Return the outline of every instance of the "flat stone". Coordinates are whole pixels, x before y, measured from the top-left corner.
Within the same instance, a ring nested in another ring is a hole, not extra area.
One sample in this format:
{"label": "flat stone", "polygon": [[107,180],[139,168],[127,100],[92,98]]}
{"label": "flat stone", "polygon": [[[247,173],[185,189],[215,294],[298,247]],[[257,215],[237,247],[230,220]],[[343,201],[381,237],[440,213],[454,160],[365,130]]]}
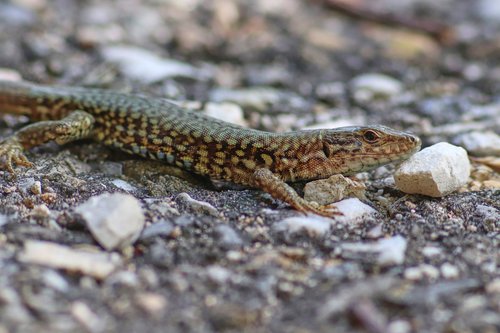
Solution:
{"label": "flat stone", "polygon": [[357,223],[362,221],[364,217],[374,214],[378,212],[370,206],[364,203],[357,198],[348,198],[331,205],[335,207],[344,215],[339,216],[335,216],[335,221],[342,223]]}
{"label": "flat stone", "polygon": [[447,279],[454,279],[459,277],[459,270],[456,266],[449,263],[444,263],[441,267],[440,269],[441,273],[442,276]]}
{"label": "flat stone", "polygon": [[387,75],[376,73],[370,73],[366,74],[363,74],[356,77],[351,80],[350,85],[354,98],[359,101],[366,101],[378,98],[387,98],[398,94],[403,91],[403,86],[401,82]]}
{"label": "flat stone", "polygon": [[90,306],[81,301],[75,301],[71,306],[70,311],[72,315],[76,320],[78,322],[85,328],[87,332],[103,332],[105,327],[105,323],[103,319],[96,313],[92,310]]}
{"label": "flat stone", "polygon": [[115,253],[110,253],[72,249],[72,248],[49,242],[43,241],[28,240],[24,244],[24,250],[17,256],[18,260],[25,263],[38,264],[44,266],[76,272],[94,277],[98,279],[104,279],[119,267],[122,263],[121,258]]}
{"label": "flat stone", "polygon": [[400,165],[394,175],[396,187],[405,193],[416,194],[421,194],[434,197],[441,197],[457,190],[467,182],[470,174],[471,168],[469,160],[466,152],[463,148],[452,145],[448,143],[442,142],[426,148],[412,156]]}
{"label": "flat stone", "polygon": [[240,235],[231,226],[224,224],[218,224],[214,229],[214,233],[217,240],[218,244],[225,248],[230,249],[238,248],[242,246],[244,242]]}
{"label": "flat stone", "polygon": [[219,216],[218,210],[208,202],[200,201],[192,198],[186,193],[181,193],[176,197],[176,201],[184,205],[192,211],[197,213],[206,214],[217,217]]}
{"label": "flat stone", "polygon": [[453,140],[454,144],[464,147],[470,154],[477,156],[491,156],[500,157],[500,136],[492,131],[480,132],[482,131],[472,131],[474,132],[465,133],[458,136]]}
{"label": "flat stone", "polygon": [[270,105],[274,105],[278,103],[285,103],[296,108],[304,108],[307,106],[307,102],[299,95],[286,91],[264,86],[257,87],[237,89],[217,88],[210,92],[210,100],[216,102],[233,102],[244,108],[246,107],[258,110],[266,110]]}
{"label": "flat stone", "polygon": [[243,110],[239,105],[232,103],[228,102],[222,103],[216,103],[210,102],[205,104],[204,112],[208,115],[215,118],[235,124],[244,127],[248,127],[248,124],[244,118]]}
{"label": "flat stone", "polygon": [[118,64],[121,71],[129,78],[148,84],[160,81],[166,78],[175,77],[182,77],[200,80],[206,80],[210,76],[207,72],[183,62],[171,59],[163,58],[145,49],[127,45],[117,45],[113,46],[107,46],[100,49],[105,60]]}
{"label": "flat stone", "polygon": [[173,232],[174,228],[173,224],[167,221],[163,220],[156,223],[154,223],[145,228],[140,237],[141,240],[143,240],[155,237],[162,236],[167,236],[171,234]]}
{"label": "flat stone", "polygon": [[307,216],[298,216],[287,218],[273,225],[274,230],[284,232],[291,233],[289,234],[303,233],[311,237],[319,237],[324,235],[330,230],[331,224],[327,218],[322,217],[315,215],[309,215]]}
{"label": "flat stone", "polygon": [[385,266],[403,264],[405,257],[405,252],[407,247],[407,243],[406,239],[399,235],[393,236],[395,237],[381,239],[376,242],[370,243],[345,243],[340,246],[344,250],[358,252],[367,252],[378,253],[377,261],[380,265]]}
{"label": "flat stone", "polygon": [[97,242],[107,250],[122,248],[131,244],[137,240],[144,226],[145,220],[143,212],[139,201],[134,197],[130,195],[120,193],[106,194],[93,197],[76,208],[75,212],[81,215],[85,221],[88,228]]}
{"label": "flat stone", "polygon": [[334,175],[326,179],[321,179],[307,183],[304,188],[304,199],[308,201],[313,201],[321,205],[326,205],[341,200],[346,197],[353,196],[360,198],[364,198],[364,195],[366,187],[361,183],[352,180],[342,175]]}
{"label": "flat stone", "polygon": [[10,81],[19,82],[17,81],[22,81],[22,77],[20,73],[14,70],[7,68],[0,68],[0,80]]}
{"label": "flat stone", "polygon": [[426,278],[434,280],[438,278],[440,273],[438,269],[435,267],[431,265],[427,264],[422,264],[420,265],[415,267],[411,267],[407,268],[404,272],[404,275],[405,279],[416,281],[419,280]]}

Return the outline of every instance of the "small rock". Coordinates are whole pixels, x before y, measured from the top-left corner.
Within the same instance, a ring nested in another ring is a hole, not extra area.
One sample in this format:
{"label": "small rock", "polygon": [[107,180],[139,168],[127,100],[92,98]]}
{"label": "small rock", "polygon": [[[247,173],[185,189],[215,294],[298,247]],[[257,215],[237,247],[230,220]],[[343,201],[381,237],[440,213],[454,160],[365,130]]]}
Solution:
{"label": "small rock", "polygon": [[432,258],[442,254],[442,252],[443,252],[441,248],[434,246],[424,246],[426,247],[422,248],[422,253],[425,257],[430,258]]}
{"label": "small rock", "polygon": [[411,333],[412,331],[412,326],[409,322],[405,320],[399,319],[400,320],[395,320],[389,323],[387,327],[387,332],[390,333]]}
{"label": "small rock", "polygon": [[135,272],[128,271],[122,270],[124,271],[119,271],[107,277],[107,278],[105,282],[106,285],[115,286],[124,286],[132,288],[137,288],[140,284],[139,278]]}
{"label": "small rock", "polygon": [[484,224],[491,223],[498,223],[500,220],[500,210],[494,207],[485,205],[477,205],[474,211],[474,215],[480,217],[482,221]]}
{"label": "small rock", "polygon": [[266,85],[270,86],[285,85],[289,82],[293,80],[292,74],[286,67],[279,63],[273,63],[269,65],[259,66],[251,66],[247,68],[245,72],[246,80],[250,86],[259,86]]}
{"label": "small rock", "polygon": [[500,294],[500,278],[496,278],[487,284],[485,288],[487,293],[495,293]]}
{"label": "small rock", "polygon": [[329,128],[334,128],[352,126],[356,126],[365,125],[366,121],[367,120],[361,117],[355,116],[356,117],[344,118],[339,118],[334,120],[328,121],[322,121],[318,123],[313,124],[301,127],[300,128],[300,129],[311,130]]}
{"label": "small rock", "polygon": [[162,314],[166,308],[168,303],[166,299],[163,295],[155,293],[149,292],[144,292],[136,295],[136,300],[139,306],[149,314],[156,317]]}
{"label": "small rock", "polygon": [[457,267],[449,263],[444,263],[441,267],[440,269],[441,273],[442,276],[447,279],[456,279],[459,275],[459,271]]}
{"label": "small rock", "polygon": [[8,216],[3,214],[0,214],[0,228],[10,222],[8,221],[10,220]]}
{"label": "small rock", "polygon": [[285,219],[279,222],[274,224],[273,227],[276,231],[287,232],[291,234],[304,233],[311,237],[320,237],[326,234],[330,230],[331,224],[328,219],[315,215],[310,215],[308,216],[296,216]]}
{"label": "small rock", "polygon": [[491,131],[482,132],[478,131],[462,134],[455,138],[453,142],[457,145],[464,147],[470,154],[477,156],[491,156],[500,157],[500,136],[497,134]]}
{"label": "small rock", "polygon": [[378,98],[387,98],[399,94],[403,91],[403,86],[401,82],[389,76],[377,73],[371,73],[365,74],[356,77],[351,80],[350,85],[354,98],[358,101],[363,102]]}
{"label": "small rock", "polygon": [[308,201],[313,201],[321,205],[326,205],[341,200],[346,197],[353,196],[363,199],[366,187],[361,183],[352,180],[339,174],[340,175],[334,175],[326,179],[321,179],[307,183],[304,188],[304,199]]}
{"label": "small rock", "polygon": [[471,169],[470,163],[466,152],[463,148],[454,146],[445,142],[441,142],[430,147],[426,148],[412,156],[400,165],[394,175],[396,187],[406,193],[414,194],[415,193],[436,197],[441,197],[458,189],[468,181]]}
{"label": "small rock", "polygon": [[105,323],[98,314],[97,314],[86,304],[80,301],[75,301],[71,306],[71,313],[76,320],[85,328],[87,332],[95,333],[99,332],[103,332],[105,328]]}
{"label": "small rock", "polygon": [[123,45],[109,46],[103,47],[101,51],[105,60],[118,64],[122,72],[130,78],[141,82],[145,84],[149,84],[160,81],[166,78],[173,77],[182,77],[200,80],[205,80],[209,78],[209,74],[186,63],[170,59],[162,58],[154,54],[147,50],[131,46]]}
{"label": "small rock", "polygon": [[25,194],[32,193],[31,189],[37,186],[35,185],[36,181],[35,178],[31,177],[28,178],[25,178],[19,179],[17,185],[21,191]]}
{"label": "small rock", "polygon": [[244,127],[249,127],[244,117],[243,111],[239,105],[232,103],[216,103],[210,102],[205,105],[204,112],[209,116],[238,125]]}
{"label": "small rock", "polygon": [[37,20],[37,17],[35,13],[31,11],[27,8],[15,5],[10,4],[0,3],[0,21],[5,24],[13,26],[29,26],[35,24]]}
{"label": "small rock", "polygon": [[129,183],[121,179],[115,179],[110,182],[118,188],[127,192],[133,192],[137,190],[137,188]]}
{"label": "small rock", "polygon": [[211,265],[213,266],[209,266],[206,270],[207,276],[211,281],[216,283],[220,285],[227,283],[231,276],[231,271],[228,269],[218,265]]}
{"label": "small rock", "polygon": [[432,280],[438,279],[439,275],[439,270],[435,267],[431,265],[425,264],[421,264],[420,266],[407,268],[404,272],[404,276],[406,279],[415,281],[420,280],[424,278],[428,278]]}
{"label": "small rock", "polygon": [[42,192],[42,188],[41,183],[40,181],[36,181],[30,186],[30,190],[32,194],[37,195],[41,194]]}
{"label": "small rock", "polygon": [[331,205],[335,207],[344,215],[339,216],[335,216],[335,221],[343,223],[353,223],[361,221],[365,216],[375,214],[377,211],[368,205],[363,203],[357,198],[348,198]]}
{"label": "small rock", "polygon": [[56,271],[51,269],[47,269],[43,274],[42,277],[44,284],[53,289],[58,291],[62,293],[66,293],[70,290],[70,286],[68,282],[63,275]]}
{"label": "small rock", "polygon": [[119,177],[123,175],[123,165],[122,163],[106,161],[106,162],[99,164],[99,169],[104,175],[112,177]]}
{"label": "small rock", "polygon": [[176,201],[186,206],[191,210],[198,213],[211,215],[212,216],[218,217],[219,213],[217,209],[213,206],[207,202],[196,200],[192,198],[186,193],[181,193],[176,197]]}
{"label": "small rock", "polygon": [[498,23],[500,19],[500,3],[496,0],[481,0],[476,3],[477,12],[481,17],[482,18],[488,20],[492,23]]}
{"label": "small rock", "polygon": [[367,238],[375,239],[379,238],[383,236],[383,226],[382,224],[378,224],[372,228],[367,232]]}
{"label": "small rock", "polygon": [[[22,81],[22,77],[19,72],[6,68],[0,68],[0,80],[11,81]],[[1,9],[0,11],[1,13]]]}
{"label": "small rock", "polygon": [[262,86],[258,87],[241,89],[232,89],[220,88],[213,90],[210,94],[210,100],[217,102],[233,102],[244,108],[249,108],[263,111],[271,105],[274,105],[282,102],[294,107],[305,109],[309,104],[299,95],[289,92],[269,87]]}
{"label": "small rock", "polygon": [[343,82],[336,81],[334,82],[327,82],[321,83],[316,87],[315,91],[317,96],[321,99],[329,101],[337,101],[345,96],[346,88]]}
{"label": "small rock", "polygon": [[238,233],[234,229],[229,226],[224,224],[221,224],[216,226],[214,230],[215,232],[215,236],[221,246],[230,249],[241,247],[244,243],[242,239]]}
{"label": "small rock", "polygon": [[159,221],[161,222],[154,223],[145,228],[140,237],[141,240],[143,240],[159,236],[167,236],[171,234],[174,229],[174,228],[173,224],[167,221]]}
{"label": "small rock", "polygon": [[344,250],[358,252],[370,252],[378,254],[377,261],[380,265],[385,266],[402,264],[405,259],[405,252],[407,247],[407,243],[406,239],[399,235],[393,236],[395,237],[381,239],[374,243],[345,243],[340,246]]}
{"label": "small rock", "polygon": [[128,194],[116,193],[111,194],[107,193],[92,198],[77,207],[74,211],[81,215],[85,221],[88,228],[98,243],[106,249],[111,250],[117,248],[122,248],[131,244],[137,240],[144,226],[145,220],[143,212],[139,201],[134,197]]}
{"label": "small rock", "polygon": [[111,254],[102,252],[79,250],[74,249],[53,243],[44,241],[29,240],[25,242],[23,251],[18,256],[18,260],[25,263],[37,264],[49,267],[68,270],[68,271],[77,272],[94,277],[99,279],[103,279],[109,275],[119,267],[123,263],[117,254]]}

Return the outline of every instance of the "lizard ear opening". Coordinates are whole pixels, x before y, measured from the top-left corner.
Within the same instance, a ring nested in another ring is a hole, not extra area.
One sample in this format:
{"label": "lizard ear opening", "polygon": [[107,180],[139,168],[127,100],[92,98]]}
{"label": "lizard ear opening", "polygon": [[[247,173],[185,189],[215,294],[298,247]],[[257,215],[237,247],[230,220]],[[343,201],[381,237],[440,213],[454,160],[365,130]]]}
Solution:
{"label": "lizard ear opening", "polygon": [[331,155],[331,153],[329,148],[327,144],[325,143],[323,143],[322,148],[324,154],[328,159]]}

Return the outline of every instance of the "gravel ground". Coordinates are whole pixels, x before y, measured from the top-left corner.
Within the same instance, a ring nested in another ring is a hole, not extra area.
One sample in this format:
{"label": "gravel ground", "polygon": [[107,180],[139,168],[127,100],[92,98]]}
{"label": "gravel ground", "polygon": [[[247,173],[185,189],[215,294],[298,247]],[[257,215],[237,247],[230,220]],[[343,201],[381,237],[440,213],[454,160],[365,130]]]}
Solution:
{"label": "gravel ground", "polygon": [[[425,18],[453,27],[454,37],[441,42],[420,32],[352,19],[314,1],[300,0],[81,1],[16,0],[0,2],[0,77],[54,84],[96,87],[169,98],[185,106],[247,126],[272,131],[378,123],[418,134],[426,147],[444,141],[466,148],[471,162],[471,176],[459,190],[440,198],[401,193],[395,186],[393,164],[356,177],[367,186],[364,197],[343,201],[347,216],[336,220],[302,215],[259,191],[215,183],[185,174],[174,177],[169,167],[110,150],[92,142],[79,142],[60,147],[52,143],[35,148],[26,154],[37,167],[30,169],[19,168],[16,179],[0,170],[0,332],[369,332],[500,332],[500,137],[500,6],[497,0],[385,1],[360,3],[404,17]],[[1,115],[0,136],[5,137],[26,124],[26,118]]]}

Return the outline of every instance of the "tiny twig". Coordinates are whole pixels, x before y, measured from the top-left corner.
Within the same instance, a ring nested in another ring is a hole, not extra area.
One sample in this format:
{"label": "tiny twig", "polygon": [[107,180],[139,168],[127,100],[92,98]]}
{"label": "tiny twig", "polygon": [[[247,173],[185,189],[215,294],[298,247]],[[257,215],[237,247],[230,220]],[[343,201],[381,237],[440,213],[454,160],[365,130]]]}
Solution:
{"label": "tiny twig", "polygon": [[402,27],[429,35],[440,43],[449,44],[454,41],[454,30],[449,26],[439,22],[421,19],[405,16],[397,16],[388,12],[381,12],[373,10],[363,6],[358,6],[347,3],[345,0],[321,0],[321,3],[333,10],[344,14],[354,18],[370,21],[384,25],[391,26],[397,26]]}

